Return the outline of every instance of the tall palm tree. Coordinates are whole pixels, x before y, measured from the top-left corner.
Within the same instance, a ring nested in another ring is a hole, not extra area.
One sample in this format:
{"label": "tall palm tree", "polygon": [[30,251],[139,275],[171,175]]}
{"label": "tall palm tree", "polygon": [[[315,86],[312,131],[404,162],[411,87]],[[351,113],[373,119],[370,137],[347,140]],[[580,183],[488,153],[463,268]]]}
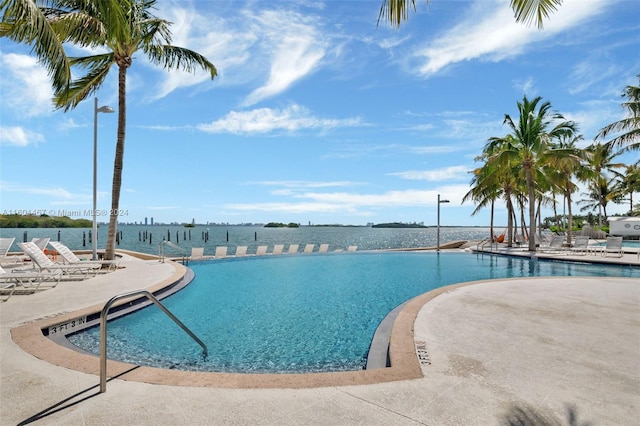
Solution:
{"label": "tall palm tree", "polygon": [[627,117],[606,126],[599,132],[595,139],[606,139],[609,135],[621,132],[621,134],[607,142],[610,146],[623,148],[621,151],[640,150],[640,86],[634,86],[630,85],[625,88],[623,95],[626,99],[622,104],[627,113]]}
{"label": "tall palm tree", "polygon": [[[563,0],[510,0],[510,4],[513,10],[517,22],[523,22],[529,25],[534,21],[539,29],[543,29],[544,20],[560,6]],[[407,20],[410,9],[416,10],[416,4],[415,0],[383,0],[379,14],[378,23],[383,19],[388,21],[392,26],[399,27],[403,22]],[[424,0],[428,4],[431,0]]]}
{"label": "tall palm tree", "polygon": [[[114,259],[122,175],[126,126],[126,77],[128,68],[133,64],[134,54],[144,54],[150,62],[168,69],[182,69],[189,72],[195,71],[198,67],[208,72],[212,80],[218,74],[215,66],[200,54],[188,49],[171,45],[170,22],[152,15],[157,0],[42,0],[46,4],[55,6],[56,13],[52,13],[45,7],[41,6],[41,11],[58,42],[69,43],[82,47],[100,47],[108,52],[83,57],[69,58],[69,64],[87,72],[79,78],[61,86],[54,84],[54,104],[68,112],[101,87],[113,64],[118,67],[118,125],[112,189],[112,199],[108,234],[105,255],[105,259]],[[22,28],[31,24],[15,11],[9,15],[17,19],[13,22],[13,33],[28,32]],[[28,37],[15,39],[36,44],[41,42],[35,33]],[[36,3],[32,0],[12,0],[13,3]],[[40,59],[48,60],[46,56]]]}
{"label": "tall palm tree", "polygon": [[[614,145],[607,143],[598,143],[596,142],[585,148],[585,154],[590,166],[590,171],[588,175],[590,183],[589,193],[597,199],[601,199],[603,193],[610,194],[609,182],[612,182],[618,172],[616,170],[625,166],[625,164],[614,162],[614,158],[621,153],[614,151]],[[598,225],[602,226],[603,222],[602,209],[598,209]]]}
{"label": "tall palm tree", "polygon": [[530,251],[536,251],[535,234],[536,194],[538,182],[545,179],[543,167],[549,159],[573,154],[572,150],[552,149],[551,142],[555,139],[563,137],[570,137],[576,133],[576,124],[570,121],[565,121],[561,114],[551,112],[551,104],[547,102],[541,102],[542,98],[538,97],[530,101],[525,95],[522,101],[517,103],[519,114],[518,120],[514,121],[509,114],[505,114],[504,122],[511,130],[511,137],[504,139],[504,148],[497,153],[503,163],[517,161],[522,168],[525,178],[529,211],[529,227],[528,238]]}

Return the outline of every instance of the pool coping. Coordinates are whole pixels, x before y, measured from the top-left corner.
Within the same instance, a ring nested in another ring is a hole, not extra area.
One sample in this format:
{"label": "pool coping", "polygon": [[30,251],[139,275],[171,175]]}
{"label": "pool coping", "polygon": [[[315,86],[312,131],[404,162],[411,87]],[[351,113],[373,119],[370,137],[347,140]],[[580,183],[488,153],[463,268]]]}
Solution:
{"label": "pool coping", "polygon": [[[283,374],[268,373],[262,374],[205,372],[173,370],[142,366],[111,360],[107,361],[107,376],[123,380],[165,385],[224,388],[309,388],[334,386],[360,385],[396,381],[419,379],[423,377],[414,341],[414,323],[419,312],[424,304],[441,294],[473,283],[460,283],[436,289],[410,299],[394,320],[389,343],[389,353],[390,367],[346,372],[335,372]],[[69,348],[62,345],[44,335],[43,331],[48,328],[80,317],[94,315],[102,310],[103,305],[94,305],[87,308],[33,321],[11,329],[12,340],[24,351],[44,361],[57,366],[95,375],[97,381],[100,374],[100,366],[99,357]],[[187,271],[186,267],[174,261],[175,272],[166,279],[145,289],[154,294],[182,280]],[[118,306],[129,303],[130,299],[116,304]]]}

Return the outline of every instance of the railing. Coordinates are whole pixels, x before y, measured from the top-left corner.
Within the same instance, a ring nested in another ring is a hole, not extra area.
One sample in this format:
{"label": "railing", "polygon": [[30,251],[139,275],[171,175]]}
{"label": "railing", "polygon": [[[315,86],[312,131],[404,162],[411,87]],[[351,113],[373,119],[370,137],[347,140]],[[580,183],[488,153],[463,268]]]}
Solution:
{"label": "railing", "polygon": [[[485,247],[488,243],[490,245],[490,249],[489,252],[493,252],[493,243],[494,245],[493,239],[485,239],[477,243],[476,250],[476,252],[486,252]],[[497,247],[497,242],[496,244],[496,249]]]}
{"label": "railing", "polygon": [[183,248],[181,247],[176,244],[166,240],[163,240],[159,245],[159,254],[160,262],[164,262],[165,256],[165,246],[167,246],[174,249],[182,254],[182,263],[186,265],[187,251]]}
{"label": "railing", "polygon": [[108,301],[103,308],[101,313],[100,320],[101,333],[100,334],[100,393],[106,392],[107,360],[107,314],[112,305],[118,300],[135,296],[144,296],[155,304],[203,348],[203,358],[207,358],[208,350],[205,344],[189,329],[176,317],[154,296],[149,291],[143,290],[138,290],[131,292],[122,294],[115,296]]}

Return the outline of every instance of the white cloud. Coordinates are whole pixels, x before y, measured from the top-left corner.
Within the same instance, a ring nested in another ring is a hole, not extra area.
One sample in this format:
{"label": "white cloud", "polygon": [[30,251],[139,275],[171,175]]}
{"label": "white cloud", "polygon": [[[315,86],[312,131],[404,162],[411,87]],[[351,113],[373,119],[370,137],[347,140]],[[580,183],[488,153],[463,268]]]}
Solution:
{"label": "white cloud", "polygon": [[69,200],[80,197],[80,198],[84,198],[84,196],[79,196],[74,194],[63,188],[55,187],[37,187],[19,184],[15,184],[8,182],[2,182],[2,190],[8,192],[18,192],[26,194],[42,196],[52,197],[64,200]]}
{"label": "white cloud", "polygon": [[240,112],[232,111],[223,118],[208,124],[203,124],[196,126],[199,130],[212,133],[228,133],[241,134],[266,133],[277,130],[294,131],[306,129],[313,129],[328,130],[333,128],[359,126],[363,124],[359,118],[337,119],[328,119],[313,117],[306,108],[295,104],[281,110],[268,108],[263,108]]}
{"label": "white cloud", "polygon": [[558,10],[554,12],[542,31],[515,22],[512,11],[508,3],[502,0],[487,1],[483,0],[475,3],[466,18],[426,46],[419,49],[413,55],[418,62],[417,71],[423,76],[428,77],[441,71],[449,65],[475,59],[498,62],[522,54],[529,45],[552,37],[563,31],[576,26],[585,20],[598,14],[609,3],[604,0],[583,1],[579,0],[566,0]]}
{"label": "white cloud", "polygon": [[44,68],[35,57],[21,54],[11,53],[5,54],[0,51],[0,63],[2,67],[2,73],[0,73],[0,86],[2,90],[2,96],[3,108],[10,109],[17,117],[29,117],[47,115],[53,112],[52,98],[53,92],[50,81]]}
{"label": "white cloud", "polygon": [[18,126],[6,127],[8,126],[0,126],[0,146],[16,146],[23,147],[40,142],[45,140],[43,135],[39,133],[28,130]]}
{"label": "white cloud", "polygon": [[469,179],[468,173],[471,169],[465,166],[454,166],[445,168],[433,170],[427,170],[423,171],[415,170],[394,173],[390,173],[387,175],[397,176],[403,179],[412,180],[439,181],[443,181],[455,179]]}

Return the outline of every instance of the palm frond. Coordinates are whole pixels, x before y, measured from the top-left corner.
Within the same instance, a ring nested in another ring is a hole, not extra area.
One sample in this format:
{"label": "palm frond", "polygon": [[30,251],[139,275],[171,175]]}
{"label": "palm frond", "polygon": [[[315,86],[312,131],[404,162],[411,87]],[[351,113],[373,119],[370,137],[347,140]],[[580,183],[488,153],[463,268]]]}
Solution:
{"label": "palm frond", "polygon": [[544,25],[544,20],[548,18],[550,14],[556,11],[558,6],[562,4],[563,0],[511,0],[510,4],[513,10],[517,22],[525,23],[526,25],[530,25],[535,22],[536,26],[540,29],[543,29]]}
{"label": "palm frond", "polygon": [[104,54],[78,58],[70,58],[70,63],[74,66],[78,66],[82,68],[88,69],[87,73],[82,77],[70,83],[69,87],[64,90],[55,91],[53,100],[56,108],[65,110],[65,112],[76,107],[81,101],[85,99],[97,90],[102,84],[107,76],[111,66],[114,62],[114,53]]}
{"label": "palm frond", "polygon": [[217,70],[213,64],[202,55],[194,51],[184,48],[168,45],[150,45],[143,48],[152,63],[159,65],[166,69],[181,69],[188,72],[195,72],[197,65],[204,70],[209,72],[211,79],[215,78],[217,74]]}

